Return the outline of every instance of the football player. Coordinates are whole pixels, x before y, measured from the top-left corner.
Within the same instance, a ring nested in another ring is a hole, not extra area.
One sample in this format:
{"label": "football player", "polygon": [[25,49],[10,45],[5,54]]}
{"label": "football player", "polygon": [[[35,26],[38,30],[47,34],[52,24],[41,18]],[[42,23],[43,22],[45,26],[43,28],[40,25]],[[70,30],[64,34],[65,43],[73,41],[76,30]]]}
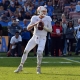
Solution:
{"label": "football player", "polygon": [[52,32],[52,27],[51,23],[52,19],[51,20],[50,16],[47,16],[47,9],[43,6],[39,6],[37,10],[37,14],[39,15],[36,15],[32,16],[31,20],[28,26],[27,27],[28,32],[29,31],[34,28],[33,36],[32,37],[29,41],[25,48],[21,61],[19,66],[14,72],[18,73],[19,72],[22,70],[24,63],[26,60],[29,52],[37,45],[38,45],[37,52],[37,74],[40,74],[41,72],[41,65],[43,54],[43,53],[45,46],[46,40],[47,32]]}

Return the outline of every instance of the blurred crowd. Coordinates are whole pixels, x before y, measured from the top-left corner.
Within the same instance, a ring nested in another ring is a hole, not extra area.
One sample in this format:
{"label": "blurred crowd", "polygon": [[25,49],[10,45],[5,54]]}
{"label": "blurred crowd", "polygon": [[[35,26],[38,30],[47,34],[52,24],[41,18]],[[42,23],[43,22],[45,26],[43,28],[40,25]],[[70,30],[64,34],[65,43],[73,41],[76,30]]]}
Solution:
{"label": "blurred crowd", "polygon": [[[22,52],[23,52],[26,45],[29,40],[33,34],[33,30],[32,29],[29,33],[26,29],[27,25],[28,25],[30,20],[32,16],[37,14],[37,12],[36,10],[38,6],[45,6],[47,9],[47,15],[49,15],[52,19],[52,27],[53,31],[52,33],[48,33],[47,38],[47,40],[44,53],[45,56],[65,56],[67,55],[72,56],[72,52],[75,52],[75,55],[78,55],[79,47],[79,45],[75,45],[75,43],[79,43],[78,30],[79,32],[78,28],[75,29],[74,27],[79,27],[80,23],[80,0],[0,0],[0,22],[3,22],[8,23],[8,26],[6,26],[8,29],[8,34],[9,38],[8,49],[7,51],[9,51],[11,47],[10,44],[13,43],[12,37],[15,36],[20,38],[17,41],[20,44],[16,43],[17,47],[17,49],[13,48],[11,49],[16,49],[12,51],[12,54],[9,53],[11,52],[8,52],[8,55],[6,56],[22,56]],[[0,36],[2,36],[2,29],[3,25],[1,23],[0,25]],[[55,11],[57,10],[60,9],[60,12],[61,14],[59,18],[58,15],[59,13],[55,14],[57,13]],[[33,50],[34,54],[35,57],[36,55],[36,46]],[[60,33],[57,35],[55,34]],[[20,37],[20,35],[21,36],[21,40]],[[77,34],[77,38],[76,36]],[[21,43],[21,47],[20,45]]]}

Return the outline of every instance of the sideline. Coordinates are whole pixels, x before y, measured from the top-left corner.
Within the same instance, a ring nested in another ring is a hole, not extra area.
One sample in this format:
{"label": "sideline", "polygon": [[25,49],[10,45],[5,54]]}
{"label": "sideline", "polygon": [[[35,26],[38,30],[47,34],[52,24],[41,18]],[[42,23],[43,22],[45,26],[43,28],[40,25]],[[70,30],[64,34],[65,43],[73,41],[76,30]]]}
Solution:
{"label": "sideline", "polygon": [[64,59],[72,62],[79,63],[80,63],[80,62],[72,59],[66,58],[62,58]]}
{"label": "sideline", "polygon": [[[49,63],[54,64],[59,64],[57,63],[62,64],[69,64],[73,62],[66,61],[62,61],[54,62],[46,61],[42,61],[43,64],[51,64]],[[0,57],[0,59],[9,58],[22,58],[20,57]],[[37,58],[35,57],[27,57],[30,58]],[[49,58],[51,57],[47,57],[43,59]],[[29,62],[24,62],[27,63]],[[63,59],[62,57],[61,59]],[[53,59],[54,59],[54,58],[53,57]],[[59,57],[59,59],[60,59],[60,58]],[[35,61],[35,63],[36,63],[36,62]]]}
{"label": "sideline", "polygon": [[43,62],[45,61],[41,62],[45,64],[47,63],[51,63],[56,64],[58,63],[63,64],[69,64],[73,62]]}

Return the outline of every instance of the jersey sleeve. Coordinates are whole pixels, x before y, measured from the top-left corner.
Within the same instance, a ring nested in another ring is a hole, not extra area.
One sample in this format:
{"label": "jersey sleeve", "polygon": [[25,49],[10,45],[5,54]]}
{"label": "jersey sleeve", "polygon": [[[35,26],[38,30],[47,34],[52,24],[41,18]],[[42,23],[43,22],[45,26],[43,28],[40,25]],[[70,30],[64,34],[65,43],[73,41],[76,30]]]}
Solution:
{"label": "jersey sleeve", "polygon": [[34,24],[36,20],[36,16],[32,16],[31,21],[30,19],[30,24]]}
{"label": "jersey sleeve", "polygon": [[30,22],[27,27],[35,23],[36,21],[36,16],[32,16],[31,20],[30,21]]}
{"label": "jersey sleeve", "polygon": [[14,41],[13,36],[10,41],[10,44],[13,44]]}
{"label": "jersey sleeve", "polygon": [[19,41],[22,41],[22,38],[19,34]]}
{"label": "jersey sleeve", "polygon": [[51,25],[52,20],[51,17],[48,16],[47,18],[48,22],[48,28],[51,29],[52,29],[52,23]]}
{"label": "jersey sleeve", "polygon": [[50,16],[49,16],[47,16],[49,22],[50,21],[51,23],[52,19]]}

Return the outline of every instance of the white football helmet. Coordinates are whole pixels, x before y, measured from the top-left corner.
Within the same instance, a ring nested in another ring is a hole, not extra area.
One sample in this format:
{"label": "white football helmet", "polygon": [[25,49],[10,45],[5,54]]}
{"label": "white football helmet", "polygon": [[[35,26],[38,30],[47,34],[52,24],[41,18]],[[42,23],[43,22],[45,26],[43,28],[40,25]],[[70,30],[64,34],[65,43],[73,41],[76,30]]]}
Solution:
{"label": "white football helmet", "polygon": [[39,6],[37,9],[37,14],[41,15],[42,16],[46,16],[47,14],[47,9],[43,6]]}

